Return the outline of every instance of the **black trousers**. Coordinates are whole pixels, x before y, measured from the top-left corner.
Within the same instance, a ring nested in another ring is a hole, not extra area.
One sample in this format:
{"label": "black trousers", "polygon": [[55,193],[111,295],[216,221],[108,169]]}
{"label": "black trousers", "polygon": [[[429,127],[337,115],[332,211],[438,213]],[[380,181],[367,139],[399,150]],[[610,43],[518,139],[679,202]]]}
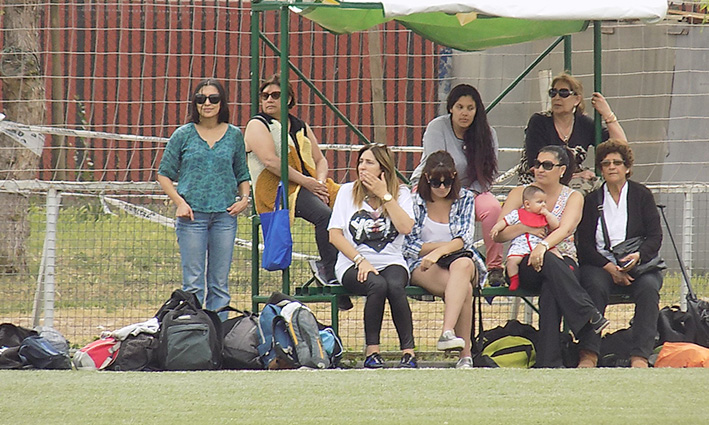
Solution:
{"label": "black trousers", "polygon": [[560,329],[562,317],[577,338],[593,331],[589,322],[597,310],[589,294],[584,290],[579,282],[579,270],[574,260],[568,257],[560,258],[549,252],[545,252],[543,265],[541,272],[536,272],[532,267],[527,265],[528,255],[524,257],[520,265],[519,275],[521,288],[539,292],[539,334],[538,341],[536,367],[554,368],[563,366],[561,347],[561,334]]}
{"label": "black trousers", "polygon": [[312,193],[302,186],[299,191],[295,206],[295,216],[302,218],[315,225],[315,240],[326,274],[325,279],[330,280],[335,279],[334,267],[337,259],[338,251],[329,241],[329,233],[327,229],[332,212],[329,206]]}
{"label": "black trousers", "polygon": [[[581,284],[589,294],[599,311],[605,312],[611,293],[628,293],[635,304],[635,312],[631,327],[632,331],[632,347],[630,355],[647,358],[653,353],[659,313],[659,292],[662,286],[662,276],[660,272],[645,273],[634,280],[630,286],[621,286],[615,285],[610,274],[602,268],[585,264],[581,269]],[[594,333],[579,338],[579,348],[594,352],[600,353],[601,336]]]}
{"label": "black trousers", "polygon": [[386,300],[389,300],[392,319],[398,334],[400,343],[400,349],[414,349],[414,343],[412,314],[405,291],[409,278],[407,270],[399,265],[391,265],[380,271],[378,276],[370,272],[365,282],[358,282],[357,277],[357,269],[353,266],[347,270],[343,276],[342,284],[349,292],[359,295],[366,295],[366,300],[364,310],[365,341],[367,345],[378,345],[380,341],[380,336]]}

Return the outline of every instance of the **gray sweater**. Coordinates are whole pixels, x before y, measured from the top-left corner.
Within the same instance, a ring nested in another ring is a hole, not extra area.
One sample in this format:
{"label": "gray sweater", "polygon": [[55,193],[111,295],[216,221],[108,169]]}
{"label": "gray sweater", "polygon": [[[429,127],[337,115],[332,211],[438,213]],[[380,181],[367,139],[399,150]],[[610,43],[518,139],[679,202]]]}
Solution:
{"label": "gray sweater", "polygon": [[[424,151],[420,163],[413,172],[411,178],[412,185],[418,184],[425,162],[429,155],[440,150],[447,151],[453,157],[458,175],[461,179],[462,186],[471,189],[477,193],[481,193],[489,191],[491,187],[483,187],[481,183],[477,181],[471,181],[466,177],[467,161],[463,148],[463,141],[456,136],[453,130],[450,113],[433,119],[428,125],[423,136],[423,147]],[[496,131],[491,127],[494,149],[496,158],[498,157],[498,142]]]}

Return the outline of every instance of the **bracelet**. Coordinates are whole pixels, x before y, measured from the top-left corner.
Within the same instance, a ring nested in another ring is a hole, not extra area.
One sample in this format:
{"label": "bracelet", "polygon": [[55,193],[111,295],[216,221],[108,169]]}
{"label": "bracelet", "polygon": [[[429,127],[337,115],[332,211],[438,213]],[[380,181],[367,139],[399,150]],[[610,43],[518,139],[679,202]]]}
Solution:
{"label": "bracelet", "polygon": [[544,246],[548,252],[549,248],[550,249],[548,242],[544,240],[543,239],[540,243],[540,245]]}
{"label": "bracelet", "polygon": [[355,267],[358,267],[361,262],[364,261],[365,257],[360,253],[358,253],[353,259],[354,264],[355,262]]}
{"label": "bracelet", "polygon": [[608,124],[614,123],[618,121],[618,120],[615,114],[612,112],[609,117],[608,119],[604,119],[605,123]]}

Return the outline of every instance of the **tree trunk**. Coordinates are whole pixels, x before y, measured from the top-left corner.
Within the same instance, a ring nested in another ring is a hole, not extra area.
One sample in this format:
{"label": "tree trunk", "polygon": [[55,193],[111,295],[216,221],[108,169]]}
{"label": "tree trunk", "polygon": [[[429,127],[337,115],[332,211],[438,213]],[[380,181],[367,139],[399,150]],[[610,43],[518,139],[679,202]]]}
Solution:
{"label": "tree trunk", "polygon": [[[37,0],[4,0],[3,32],[4,46],[0,60],[0,76],[2,80],[3,98],[3,110],[8,120],[28,124],[44,125],[45,105],[45,88],[38,55],[39,49],[39,36],[36,26],[40,19],[40,11]],[[26,250],[26,240],[29,235],[28,213],[29,201],[25,195],[6,193],[0,193],[0,253],[0,273],[21,273],[27,271]],[[0,179],[24,180],[37,178],[37,174],[40,158],[23,146],[6,136],[0,134]]]}

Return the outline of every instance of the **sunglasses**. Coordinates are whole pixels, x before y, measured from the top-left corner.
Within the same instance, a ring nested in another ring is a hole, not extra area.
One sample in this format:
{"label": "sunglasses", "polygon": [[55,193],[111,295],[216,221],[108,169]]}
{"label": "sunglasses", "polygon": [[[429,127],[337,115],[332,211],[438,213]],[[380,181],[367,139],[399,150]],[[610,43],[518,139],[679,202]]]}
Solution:
{"label": "sunglasses", "polygon": [[222,97],[218,94],[212,94],[208,96],[204,94],[198,93],[199,94],[195,94],[194,98],[196,103],[199,104],[203,104],[205,103],[208,98],[210,102],[213,105],[220,103]]}
{"label": "sunglasses", "polygon": [[263,101],[267,101],[270,97],[276,100],[280,99],[281,93],[280,91],[277,91],[269,93],[263,91],[260,95],[261,100]]}
{"label": "sunglasses", "polygon": [[431,187],[435,188],[439,188],[442,186],[446,188],[447,188],[451,187],[455,179],[451,178],[446,178],[442,180],[428,180]]}
{"label": "sunglasses", "polygon": [[537,168],[542,167],[547,171],[551,171],[554,167],[560,167],[564,165],[562,164],[554,164],[553,162],[549,161],[545,161],[541,162],[537,160],[535,160],[533,164],[533,168]]}
{"label": "sunglasses", "polygon": [[573,91],[565,88],[561,89],[559,89],[551,88],[548,93],[550,98],[554,98],[557,94],[562,98],[567,98],[572,95],[573,95],[577,94]]}
{"label": "sunglasses", "polygon": [[625,161],[621,160],[604,160],[600,163],[602,167],[608,167],[612,164],[617,167],[623,165],[625,165]]}

